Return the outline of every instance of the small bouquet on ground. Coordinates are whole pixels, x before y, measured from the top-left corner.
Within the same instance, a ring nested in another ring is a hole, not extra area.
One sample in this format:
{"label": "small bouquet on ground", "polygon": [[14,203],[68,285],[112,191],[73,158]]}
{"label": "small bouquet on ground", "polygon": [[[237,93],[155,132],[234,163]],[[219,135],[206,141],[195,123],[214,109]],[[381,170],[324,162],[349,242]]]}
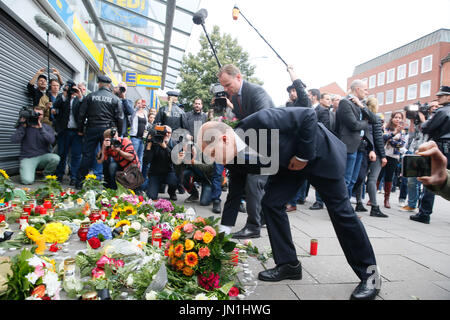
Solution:
{"label": "small bouquet on ground", "polygon": [[236,117],[231,118],[231,119],[225,116],[223,116],[219,118],[220,123],[221,122],[223,122],[228,125],[233,129],[238,125],[239,121]]}
{"label": "small bouquet on ground", "polygon": [[38,257],[25,248],[21,253],[11,258],[11,273],[7,277],[7,290],[0,294],[0,299],[9,300],[59,300],[59,293],[61,289],[61,285],[55,267],[55,262],[44,257]]}
{"label": "small bouquet on ground", "polygon": [[102,241],[112,239],[112,233],[111,228],[101,222],[96,222],[89,227],[89,230],[87,236],[87,241],[89,245],[92,249],[96,249],[100,247]]}
{"label": "small bouquet on ground", "polygon": [[79,194],[83,194],[91,190],[95,191],[96,193],[101,194],[103,189],[103,185],[101,181],[97,180],[97,179],[96,175],[90,174],[89,174],[85,176],[85,179],[82,184],[82,189],[79,193]]}
{"label": "small bouquet on ground", "polygon": [[33,193],[35,196],[37,201],[41,203],[46,199],[54,197],[59,195],[63,190],[61,186],[59,181],[57,180],[57,176],[53,175],[47,175],[44,181],[44,185],[36,189]]}

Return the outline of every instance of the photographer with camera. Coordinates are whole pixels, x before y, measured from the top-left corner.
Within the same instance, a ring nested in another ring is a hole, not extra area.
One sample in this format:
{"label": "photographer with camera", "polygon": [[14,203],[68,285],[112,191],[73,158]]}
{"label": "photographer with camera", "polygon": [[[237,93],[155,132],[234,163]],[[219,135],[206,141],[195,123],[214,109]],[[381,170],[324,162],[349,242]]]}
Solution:
{"label": "photographer with camera", "polygon": [[149,198],[155,201],[158,197],[159,188],[161,184],[168,184],[168,192],[171,200],[176,201],[177,199],[176,192],[179,182],[174,169],[174,165],[171,158],[171,153],[175,144],[171,138],[172,130],[169,126],[156,124],[149,130],[149,137],[144,155],[144,163],[151,163],[148,173],[149,182],[146,191]]}
{"label": "photographer with camera", "polygon": [[106,130],[103,133],[104,138],[100,152],[97,155],[97,162],[103,164],[103,172],[106,183],[104,187],[116,190],[117,189],[116,178],[117,177],[116,172],[125,171],[129,166],[134,165],[140,169],[140,163],[133,146],[132,142],[127,138],[123,138],[119,137],[119,131],[115,128],[111,128]]}
{"label": "photographer with camera", "polygon": [[[48,88],[47,87],[49,79],[48,80],[46,74],[45,76],[46,68],[44,67],[39,69],[27,85],[27,91],[29,96],[33,102],[33,106],[38,106],[40,100],[46,93]],[[59,72],[56,68],[51,68],[52,73],[55,74],[59,82],[60,86],[63,85],[63,81]]]}
{"label": "photographer with camera", "polygon": [[[429,139],[435,142],[441,152],[447,159],[447,168],[450,168],[449,162],[450,150],[450,86],[441,86],[439,92],[436,93],[437,101],[440,106],[433,115],[429,117],[426,121],[422,111],[419,108],[419,114],[421,125],[421,130],[423,134],[428,135]],[[411,220],[422,223],[429,224],[433,208],[435,194],[425,187],[420,200],[419,212],[417,214],[410,216]]]}
{"label": "photographer with camera", "polygon": [[82,98],[81,92],[76,83],[69,79],[63,87],[63,92],[59,94],[53,106],[56,112],[55,123],[55,130],[57,134],[58,155],[60,156],[60,162],[57,168],[56,173],[59,182],[62,182],[66,168],[66,160],[70,150],[70,185],[74,187],[81,160],[82,146],[82,138],[78,133],[78,126],[77,121],[79,113],[80,102]]}
{"label": "photographer with camera", "polygon": [[59,81],[55,79],[50,79],[49,90],[41,98],[38,105],[44,109],[44,115],[43,122],[53,127],[53,122],[55,119],[56,111],[53,106],[58,96],[60,89],[60,85]]}
{"label": "photographer with camera", "polygon": [[121,100],[122,104],[123,112],[124,116],[123,120],[122,129],[119,133],[119,136],[122,137],[128,136],[127,129],[130,127],[131,123],[131,118],[135,111],[134,112],[133,104],[131,100],[126,98],[127,92],[127,86],[125,83],[121,82],[118,86],[115,87],[113,91],[116,96]]}
{"label": "photographer with camera", "polygon": [[51,152],[51,147],[55,140],[55,134],[53,128],[43,122],[44,110],[37,106],[32,109],[23,108],[19,114],[18,124],[15,131],[11,137],[11,143],[21,143],[21,149],[19,157],[20,163],[20,178],[22,184],[27,185],[34,183],[36,169],[43,169],[45,175],[52,175],[58,165],[60,158],[58,155]]}

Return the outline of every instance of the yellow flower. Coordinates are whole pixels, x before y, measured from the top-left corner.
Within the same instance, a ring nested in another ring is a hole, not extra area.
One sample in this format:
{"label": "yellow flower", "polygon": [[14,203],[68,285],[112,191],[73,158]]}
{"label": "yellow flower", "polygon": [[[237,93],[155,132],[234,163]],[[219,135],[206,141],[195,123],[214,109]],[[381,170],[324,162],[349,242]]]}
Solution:
{"label": "yellow flower", "polygon": [[9,177],[5,170],[1,169],[0,170],[1,175],[2,174],[5,179],[9,179]]}
{"label": "yellow flower", "polygon": [[183,274],[187,276],[192,276],[194,274],[194,270],[188,267],[184,267],[183,270]]}
{"label": "yellow flower", "polygon": [[86,181],[87,180],[92,179],[95,179],[93,180],[97,179],[96,175],[92,174],[89,174],[85,176]]}
{"label": "yellow flower", "polygon": [[182,244],[179,244],[175,247],[174,252],[174,253],[176,257],[180,257],[183,253],[184,249]]}
{"label": "yellow flower", "polygon": [[44,178],[47,180],[57,180],[57,176],[55,175],[48,175]]}
{"label": "yellow flower", "polygon": [[185,247],[187,251],[192,250],[194,246],[194,242],[192,240],[188,239],[186,239],[185,243]]}
{"label": "yellow flower", "polygon": [[122,220],[120,221],[115,225],[114,229],[115,229],[124,225],[128,225],[129,226],[131,225],[130,221],[126,220]]}
{"label": "yellow flower", "polygon": [[186,254],[184,261],[187,266],[191,267],[191,268],[196,266],[198,263],[198,257],[196,253],[194,252],[190,252]]}
{"label": "yellow flower", "polygon": [[131,189],[127,189],[132,193],[130,194],[135,195],[135,192]]}
{"label": "yellow flower", "polygon": [[213,240],[214,236],[210,233],[209,232],[205,232],[203,238],[204,243],[208,244],[209,243]]}
{"label": "yellow flower", "polygon": [[168,253],[169,258],[173,258],[174,256],[174,247],[172,244],[169,248]]}
{"label": "yellow flower", "polygon": [[134,215],[138,212],[137,211],[133,206],[126,206],[124,209],[125,213],[128,215]]}
{"label": "yellow flower", "polygon": [[171,236],[171,240],[174,241],[178,240],[180,238],[181,234],[179,230],[177,230],[173,232]]}
{"label": "yellow flower", "polygon": [[40,234],[38,230],[31,226],[28,226],[25,230],[25,232],[28,238],[35,242],[37,238]]}
{"label": "yellow flower", "polygon": [[69,237],[71,233],[71,229],[68,226],[58,222],[53,222],[55,223],[50,223],[46,225],[42,233],[43,236],[45,236],[45,241],[48,243],[64,243]]}

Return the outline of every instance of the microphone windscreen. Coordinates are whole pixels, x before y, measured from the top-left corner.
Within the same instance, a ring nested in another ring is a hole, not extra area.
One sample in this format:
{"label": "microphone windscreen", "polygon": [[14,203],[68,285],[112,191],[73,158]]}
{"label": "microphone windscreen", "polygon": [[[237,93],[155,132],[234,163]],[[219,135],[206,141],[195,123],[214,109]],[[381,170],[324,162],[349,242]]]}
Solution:
{"label": "microphone windscreen", "polygon": [[207,10],[205,9],[201,9],[195,13],[193,17],[193,22],[198,25],[202,24],[204,23],[206,18],[208,14]]}
{"label": "microphone windscreen", "polygon": [[44,30],[47,33],[55,35],[57,38],[61,39],[65,37],[65,33],[64,29],[61,28],[60,25],[45,15],[41,14],[36,14],[34,18],[38,26]]}

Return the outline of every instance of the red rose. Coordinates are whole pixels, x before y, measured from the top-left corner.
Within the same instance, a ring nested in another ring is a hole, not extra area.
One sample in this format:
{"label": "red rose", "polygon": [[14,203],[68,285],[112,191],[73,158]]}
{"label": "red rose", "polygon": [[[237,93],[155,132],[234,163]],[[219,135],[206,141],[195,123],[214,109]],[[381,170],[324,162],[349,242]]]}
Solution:
{"label": "red rose", "polygon": [[96,249],[100,247],[101,245],[101,243],[99,239],[95,237],[93,237],[89,239],[88,242],[92,249]]}
{"label": "red rose", "polygon": [[55,243],[51,245],[49,249],[51,252],[56,252],[60,249],[57,244],[58,243]]}
{"label": "red rose", "polygon": [[235,287],[232,287],[229,291],[228,295],[231,297],[235,297],[238,296],[239,292],[239,289]]}
{"label": "red rose", "polygon": [[145,201],[144,200],[143,196],[138,196],[139,201],[141,202]]}

